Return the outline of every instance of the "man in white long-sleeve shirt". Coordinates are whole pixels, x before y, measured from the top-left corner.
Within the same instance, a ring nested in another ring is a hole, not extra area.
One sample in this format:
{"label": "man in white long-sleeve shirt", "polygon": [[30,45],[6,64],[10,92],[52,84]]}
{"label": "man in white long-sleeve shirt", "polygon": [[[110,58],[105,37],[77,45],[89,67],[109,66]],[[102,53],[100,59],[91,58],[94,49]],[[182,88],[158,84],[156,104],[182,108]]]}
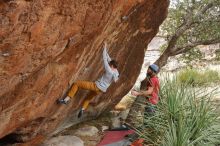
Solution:
{"label": "man in white long-sleeve shirt", "polygon": [[78,118],[80,118],[85,110],[86,110],[90,102],[94,97],[103,92],[106,92],[108,87],[109,87],[114,80],[115,83],[118,79],[119,75],[119,73],[117,69],[117,63],[116,61],[111,59],[107,52],[107,45],[106,42],[104,47],[103,54],[103,60],[104,64],[105,72],[98,80],[94,82],[84,81],[78,81],[74,83],[71,89],[68,93],[68,96],[63,99],[61,99],[60,98],[59,103],[67,104],[70,99],[75,96],[75,95],[79,88],[89,90],[91,91],[83,103],[83,105],[78,115]]}

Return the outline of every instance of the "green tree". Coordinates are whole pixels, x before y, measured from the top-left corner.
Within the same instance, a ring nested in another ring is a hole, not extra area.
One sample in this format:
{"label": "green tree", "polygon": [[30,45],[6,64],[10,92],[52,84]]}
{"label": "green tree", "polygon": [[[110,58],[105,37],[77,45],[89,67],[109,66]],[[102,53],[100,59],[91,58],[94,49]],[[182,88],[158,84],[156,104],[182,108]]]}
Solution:
{"label": "green tree", "polygon": [[166,64],[169,57],[185,53],[200,45],[209,45],[213,44],[220,43],[220,0],[171,0],[171,5],[169,9],[169,13],[167,18],[161,27],[161,31],[160,31],[159,35],[165,38],[167,42],[166,46],[162,54],[159,58],[155,63],[161,67]]}

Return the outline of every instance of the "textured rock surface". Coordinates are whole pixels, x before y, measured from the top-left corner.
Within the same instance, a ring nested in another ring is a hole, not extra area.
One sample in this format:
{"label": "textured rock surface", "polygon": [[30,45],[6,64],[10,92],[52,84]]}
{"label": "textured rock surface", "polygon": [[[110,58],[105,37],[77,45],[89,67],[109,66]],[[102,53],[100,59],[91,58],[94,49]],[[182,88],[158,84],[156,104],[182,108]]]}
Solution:
{"label": "textured rock surface", "polygon": [[[0,3],[0,124],[0,138],[7,136],[19,142],[26,142],[26,145],[36,145],[45,138],[71,125],[97,116],[103,111],[114,106],[130,89],[135,81],[140,71],[143,60],[145,48],[158,31],[159,26],[165,18],[167,14],[168,0],[98,0],[1,0]],[[107,93],[101,95],[97,103],[90,107],[84,118],[80,120],[76,119],[77,110],[85,97],[87,93],[80,91],[74,100],[67,106],[57,105],[55,101],[59,98],[64,95],[73,82],[77,80],[85,80],[94,81],[102,74],[103,70],[101,56],[103,40],[107,40],[110,46],[109,52],[111,56],[119,61],[120,80],[117,83],[110,87]]]}
{"label": "textured rock surface", "polygon": [[96,127],[92,126],[88,126],[90,125],[83,127],[78,129],[75,134],[81,136],[93,136],[97,135],[99,131]]}
{"label": "textured rock surface", "polygon": [[42,145],[39,146],[84,146],[83,142],[84,143],[80,138],[79,138],[75,136],[61,136],[57,137],[54,137],[49,140],[45,141]]}

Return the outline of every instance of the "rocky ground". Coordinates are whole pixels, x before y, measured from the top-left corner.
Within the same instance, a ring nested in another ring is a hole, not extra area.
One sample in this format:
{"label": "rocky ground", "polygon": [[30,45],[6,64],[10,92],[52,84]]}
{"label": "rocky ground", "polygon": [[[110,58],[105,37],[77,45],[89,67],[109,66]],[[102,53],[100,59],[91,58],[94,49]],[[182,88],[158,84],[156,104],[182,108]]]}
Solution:
{"label": "rocky ground", "polygon": [[[103,125],[108,125],[110,124],[108,116],[101,116],[101,117],[95,120],[84,122],[66,129],[57,135],[50,139],[45,142],[40,146],[59,146],[64,145],[73,146],[96,146],[100,141],[103,136],[104,132],[102,130]],[[68,138],[72,139],[70,141],[78,141],[74,143],[72,142],[71,145],[67,145],[69,144],[69,141],[66,139],[70,139]],[[56,139],[60,139],[58,143]],[[74,137],[74,138],[72,137],[73,135]],[[55,139],[56,141],[53,140]]]}
{"label": "rocky ground", "polygon": [[113,128],[120,127],[123,122],[126,118],[128,114],[129,110],[129,108],[134,100],[134,98],[130,96],[125,96],[118,105],[116,105],[115,109],[107,113],[103,113],[100,117],[94,120],[84,122],[66,129],[60,133],[56,135],[44,142],[45,143],[40,146],[92,146],[96,146],[101,140],[104,135],[104,130],[111,128]]}

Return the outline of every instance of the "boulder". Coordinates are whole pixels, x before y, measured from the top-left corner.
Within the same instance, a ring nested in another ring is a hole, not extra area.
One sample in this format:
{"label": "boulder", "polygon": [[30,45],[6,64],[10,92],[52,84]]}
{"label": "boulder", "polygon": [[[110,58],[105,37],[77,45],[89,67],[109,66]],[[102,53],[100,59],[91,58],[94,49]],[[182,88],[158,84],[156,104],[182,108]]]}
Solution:
{"label": "boulder", "polygon": [[[93,119],[98,116],[104,111],[108,110],[114,107],[127,92],[131,89],[139,74],[143,62],[144,54],[147,45],[156,34],[161,24],[167,15],[167,9],[169,4],[169,0],[130,0],[126,1],[122,0],[113,1],[93,0],[1,0],[0,3],[0,106],[0,141],[6,137],[22,144],[29,145],[36,145],[49,136],[53,135],[70,126],[86,120]],[[102,48],[104,40],[108,42],[110,56],[119,62],[119,67],[120,77],[119,81],[111,86],[105,94],[100,94],[99,99],[97,103],[89,107],[82,119],[77,119],[77,113],[83,101],[88,93],[84,91],[80,90],[75,97],[68,105],[57,105],[56,100],[64,96],[75,80],[82,80],[95,81],[104,71],[102,60]]]}

